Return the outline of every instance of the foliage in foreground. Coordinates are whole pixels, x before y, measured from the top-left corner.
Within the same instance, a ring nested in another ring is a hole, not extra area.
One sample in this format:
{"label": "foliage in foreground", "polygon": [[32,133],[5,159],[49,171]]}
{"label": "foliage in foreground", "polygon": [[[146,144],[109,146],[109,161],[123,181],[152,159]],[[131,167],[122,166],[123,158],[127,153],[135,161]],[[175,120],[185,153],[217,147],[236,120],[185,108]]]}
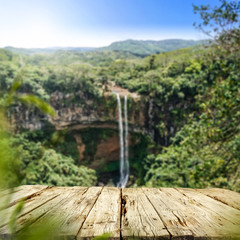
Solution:
{"label": "foliage in foreground", "polygon": [[72,186],[77,184],[82,185],[90,185],[95,184],[96,179],[94,171],[87,168],[74,165],[74,161],[72,158],[64,156],[52,150],[45,150],[41,144],[28,141],[23,135],[13,136],[13,130],[6,117],[6,108],[17,101],[22,100],[28,104],[34,105],[47,114],[54,114],[54,110],[46,103],[40,99],[32,95],[20,95],[16,93],[16,91],[20,85],[16,82],[10,90],[1,101],[0,110],[0,190],[8,189],[9,193],[0,197],[0,203],[0,215],[0,219],[8,220],[7,227],[11,235],[11,239],[21,240],[23,239],[28,240],[35,239],[33,240],[52,239],[57,239],[56,235],[59,230],[59,223],[48,216],[44,222],[45,223],[37,223],[32,226],[35,221],[34,217],[26,222],[19,231],[17,223],[18,216],[22,213],[24,206],[24,198],[16,204],[12,212],[6,212],[5,210],[10,207],[11,194],[14,192],[14,188],[22,184],[34,184],[39,183],[44,184],[65,186],[64,185]]}
{"label": "foliage in foreground", "polygon": [[17,91],[21,84],[16,80],[12,87],[6,95],[2,98],[0,112],[1,119],[0,124],[0,163],[0,187],[2,188],[18,186],[20,184],[44,184],[62,186],[75,186],[73,185],[90,186],[96,184],[96,176],[95,171],[83,166],[76,165],[74,160],[70,156],[68,157],[56,152],[52,149],[47,149],[44,143],[31,141],[27,138],[28,134],[24,133],[13,136],[14,131],[7,120],[6,113],[7,115],[7,108],[16,102],[21,101],[28,105],[33,105],[47,114],[54,114],[54,110],[45,102],[39,98],[31,94],[19,94]]}

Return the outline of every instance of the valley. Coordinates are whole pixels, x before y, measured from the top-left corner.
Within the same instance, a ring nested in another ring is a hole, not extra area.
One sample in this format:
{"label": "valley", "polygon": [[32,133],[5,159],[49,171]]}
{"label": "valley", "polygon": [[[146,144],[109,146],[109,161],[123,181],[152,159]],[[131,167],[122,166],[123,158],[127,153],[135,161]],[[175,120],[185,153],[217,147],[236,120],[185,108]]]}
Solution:
{"label": "valley", "polygon": [[[226,140],[230,145],[226,148],[235,146],[238,134],[236,118],[237,100],[230,107],[231,115],[225,112],[223,105],[233,98],[221,100],[221,84],[229,86],[229,94],[238,98],[231,86],[232,77],[236,72],[238,62],[232,59],[238,56],[229,56],[229,60],[221,63],[231,70],[231,75],[221,73],[223,68],[216,62],[215,46],[205,48],[204,44],[148,56],[140,57],[127,50],[111,51],[104,49],[100,52],[75,49],[61,49],[36,51],[18,50],[9,48],[0,50],[1,72],[1,97],[6,98],[10,88],[17,80],[20,85],[13,95],[24,94],[33,94],[48,103],[56,112],[52,117],[23,102],[17,102],[8,107],[7,114],[15,133],[11,141],[24,150],[19,156],[22,167],[21,172],[24,184],[70,185],[62,181],[58,181],[64,173],[73,185],[102,185],[115,186],[119,180],[120,152],[118,121],[119,117],[116,93],[120,96],[122,106],[124,106],[124,96],[128,98],[127,106],[128,112],[130,177],[127,187],[145,186],[207,187],[210,181],[211,186],[222,187],[224,186],[234,190],[238,189],[239,183],[236,179],[238,160],[235,150],[228,152],[218,147]],[[89,183],[79,176],[79,182],[74,181],[76,173],[71,171],[71,163],[77,171],[79,167],[92,179]],[[226,136],[218,135],[223,122],[225,122]],[[228,121],[230,129],[235,128],[234,136],[228,136]],[[55,162],[47,168],[42,159]],[[231,162],[223,173],[221,169],[225,166],[225,161]],[[35,170],[39,167],[42,171],[37,178]],[[221,114],[222,118],[216,122],[215,114]],[[216,171],[209,167],[219,165]],[[63,165],[67,168],[66,172],[62,171]],[[215,106],[213,101],[217,101],[219,105]],[[53,171],[55,177],[50,176]],[[233,60],[235,65],[230,65]],[[125,120],[122,112],[124,125]],[[209,161],[210,165],[205,164]]]}

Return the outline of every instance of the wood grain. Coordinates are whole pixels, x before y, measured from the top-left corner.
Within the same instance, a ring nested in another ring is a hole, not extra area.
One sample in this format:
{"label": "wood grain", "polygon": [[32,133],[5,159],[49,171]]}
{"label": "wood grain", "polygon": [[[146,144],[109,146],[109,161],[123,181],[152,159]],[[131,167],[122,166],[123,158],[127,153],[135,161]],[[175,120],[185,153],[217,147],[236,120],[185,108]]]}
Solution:
{"label": "wood grain", "polygon": [[111,231],[111,239],[130,239],[134,238],[149,239],[212,239],[217,240],[240,239],[240,207],[239,194],[226,189],[195,189],[173,188],[133,188],[125,189],[102,187],[62,187],[32,186],[27,186],[17,187],[11,195],[8,189],[0,191],[0,200],[10,198],[5,207],[0,210],[0,238],[9,239],[11,234],[8,225],[9,219],[17,204],[21,199],[25,199],[25,203],[22,212],[18,215],[16,223],[16,231],[22,233],[24,227],[28,224],[30,231],[38,226],[43,226],[47,223],[53,229],[58,229],[54,234],[63,239],[90,239]]}
{"label": "wood grain", "polygon": [[110,233],[112,239],[116,238],[120,239],[120,225],[121,203],[121,191],[119,188],[115,188],[105,187],[102,191],[96,202],[93,207],[86,219],[76,239],[89,239],[106,233]]}
{"label": "wood grain", "polygon": [[170,236],[164,225],[162,221],[153,207],[141,189],[134,189],[128,188],[130,189],[123,189],[122,192],[123,205],[122,214],[122,235],[123,239],[127,239],[130,237],[145,238],[149,238],[149,239],[158,237],[158,239],[169,239]]}
{"label": "wood grain", "polygon": [[240,210],[240,193],[234,192],[226,189],[212,188],[210,189],[196,189],[197,191],[202,193],[216,200],[226,204],[230,206],[239,210]]}
{"label": "wood grain", "polygon": [[[56,207],[57,204],[61,203],[61,204],[68,200],[67,197],[70,197],[78,191],[80,190],[77,188],[57,187],[53,187],[55,188],[49,188],[44,191],[36,193],[33,197],[27,200],[24,207],[23,212],[21,212],[16,222],[17,230],[18,231],[22,229],[26,224],[30,224],[34,222],[39,218],[55,207]],[[0,229],[0,234],[4,235],[10,233],[9,227],[7,224],[9,220],[10,215],[12,212],[14,208],[14,206],[0,212],[1,216],[1,219],[2,223]]]}
{"label": "wood grain", "polygon": [[204,236],[206,235],[205,231],[201,229],[201,225],[199,224],[198,219],[191,214],[192,210],[187,206],[179,202],[175,201],[172,195],[158,189],[142,188],[145,194],[151,203],[161,219],[173,238],[178,238],[191,239],[195,236]]}
{"label": "wood grain", "polygon": [[[238,237],[240,240],[240,211],[227,205],[213,199],[193,189],[184,189],[178,188],[177,191],[187,197],[190,202],[194,205],[201,209],[204,214],[204,218],[200,220],[207,227],[208,226],[211,228],[207,231],[207,235],[214,236],[218,237],[219,239],[223,238],[224,239]],[[200,219],[201,215],[198,215]]]}
{"label": "wood grain", "polygon": [[58,229],[58,236],[64,236],[68,238],[75,238],[90,212],[99,196],[102,190],[102,187],[92,187],[90,188],[86,188],[72,195],[67,197],[64,202],[59,202],[55,207],[50,210],[42,217],[37,220],[34,224],[44,224],[44,222],[50,219],[51,223],[56,225]]}
{"label": "wood grain", "polygon": [[0,200],[3,204],[4,202],[5,207],[16,204],[19,201],[24,198],[26,199],[31,196],[31,195],[44,189],[48,187],[49,186],[37,185],[26,185],[22,186],[19,186],[19,187],[7,190],[4,190],[0,192]]}

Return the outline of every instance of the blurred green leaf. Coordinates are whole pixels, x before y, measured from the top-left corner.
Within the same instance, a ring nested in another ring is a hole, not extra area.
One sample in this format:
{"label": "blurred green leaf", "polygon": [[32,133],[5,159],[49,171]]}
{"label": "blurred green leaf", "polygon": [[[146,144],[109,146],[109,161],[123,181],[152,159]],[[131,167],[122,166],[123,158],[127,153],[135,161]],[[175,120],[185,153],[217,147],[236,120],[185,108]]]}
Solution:
{"label": "blurred green leaf", "polygon": [[55,114],[55,110],[47,103],[38,97],[34,96],[36,95],[28,94],[23,94],[19,96],[18,95],[19,100],[28,105],[32,105],[36,107],[42,111],[43,113],[48,114],[52,116],[56,115]]}
{"label": "blurred green leaf", "polygon": [[112,233],[105,233],[99,236],[94,237],[92,240],[106,240],[111,238],[112,237]]}
{"label": "blurred green leaf", "polygon": [[23,199],[19,201],[16,205],[16,206],[11,214],[8,225],[9,225],[9,227],[11,234],[14,234],[16,230],[16,221],[19,215],[23,209],[24,205],[24,201]]}

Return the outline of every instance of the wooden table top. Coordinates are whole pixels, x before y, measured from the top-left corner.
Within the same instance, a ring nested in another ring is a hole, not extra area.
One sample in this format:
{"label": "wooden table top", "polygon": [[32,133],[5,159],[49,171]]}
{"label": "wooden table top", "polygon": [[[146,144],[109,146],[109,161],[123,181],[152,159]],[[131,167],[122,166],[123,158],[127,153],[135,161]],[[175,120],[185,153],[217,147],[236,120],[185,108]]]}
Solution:
{"label": "wooden table top", "polygon": [[106,233],[110,233],[112,239],[128,239],[134,237],[148,239],[240,239],[240,194],[229,190],[213,188],[209,189],[163,188],[126,188],[122,189],[113,187],[52,187],[37,185],[26,185],[16,188],[11,195],[8,190],[0,190],[0,201],[8,203],[5,207],[1,207],[0,216],[0,239],[9,237],[11,233],[8,222],[13,211],[16,207],[21,199],[25,199],[23,210],[18,214],[16,222],[16,231],[21,232],[26,223],[32,227],[50,220],[59,227],[56,234],[66,239],[89,239]]}

